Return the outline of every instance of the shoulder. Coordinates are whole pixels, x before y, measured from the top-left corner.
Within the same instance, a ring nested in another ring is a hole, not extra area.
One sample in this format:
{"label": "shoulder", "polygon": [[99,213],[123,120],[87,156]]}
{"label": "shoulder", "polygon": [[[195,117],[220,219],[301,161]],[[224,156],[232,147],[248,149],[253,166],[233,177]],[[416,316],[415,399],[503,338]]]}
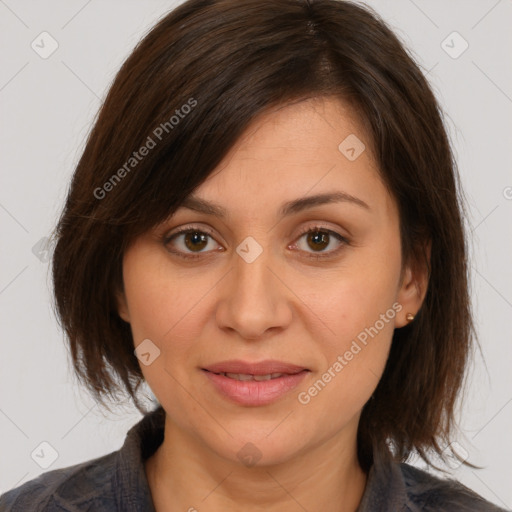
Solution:
{"label": "shoulder", "polygon": [[116,451],[103,456],[78,464],[46,472],[35,478],[7,492],[0,496],[0,512],[19,512],[23,511],[40,512],[60,512],[80,510],[93,510],[98,511],[115,510],[115,498],[112,487],[112,478],[114,474]]}
{"label": "shoulder", "polygon": [[46,472],[34,479],[5,493],[0,496],[0,512],[73,512],[82,511],[107,512],[119,510],[154,511],[149,487],[147,482],[143,461],[152,454],[163,440],[164,432],[165,412],[161,406],[146,415],[130,429],[121,448],[110,453],[82,463]]}
{"label": "shoulder", "polygon": [[419,510],[427,512],[500,512],[505,510],[483,499],[483,498],[454,479],[443,479],[431,474],[426,471],[402,462],[400,466],[403,477],[410,510],[414,511]]}

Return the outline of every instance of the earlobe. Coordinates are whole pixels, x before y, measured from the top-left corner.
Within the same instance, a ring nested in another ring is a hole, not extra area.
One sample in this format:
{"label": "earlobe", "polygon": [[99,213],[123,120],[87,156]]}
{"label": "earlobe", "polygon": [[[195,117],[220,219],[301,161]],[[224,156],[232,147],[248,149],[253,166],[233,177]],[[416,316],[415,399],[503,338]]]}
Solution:
{"label": "earlobe", "polygon": [[425,248],[426,261],[417,262],[413,265],[408,265],[405,270],[400,288],[398,294],[397,301],[402,305],[402,309],[395,323],[396,328],[402,327],[414,321],[414,318],[421,307],[425,298],[428,286],[430,259],[430,241]]}

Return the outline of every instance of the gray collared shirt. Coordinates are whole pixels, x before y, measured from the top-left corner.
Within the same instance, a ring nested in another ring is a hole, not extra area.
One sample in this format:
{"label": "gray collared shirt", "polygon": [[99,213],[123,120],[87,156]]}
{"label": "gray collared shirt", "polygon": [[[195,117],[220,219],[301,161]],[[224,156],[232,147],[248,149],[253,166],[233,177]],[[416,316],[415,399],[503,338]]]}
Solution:
{"label": "gray collared shirt", "polygon": [[[143,462],[154,453],[163,440],[165,415],[163,408],[159,406],[130,429],[121,448],[117,451],[83,463],[47,472],[7,492],[0,497],[0,512],[25,512],[29,511],[62,512],[92,511],[99,512],[155,512]],[[504,511],[474,493],[455,481],[443,480],[413,466],[404,463],[384,462],[375,461],[369,473],[367,484],[358,512],[425,512]]]}

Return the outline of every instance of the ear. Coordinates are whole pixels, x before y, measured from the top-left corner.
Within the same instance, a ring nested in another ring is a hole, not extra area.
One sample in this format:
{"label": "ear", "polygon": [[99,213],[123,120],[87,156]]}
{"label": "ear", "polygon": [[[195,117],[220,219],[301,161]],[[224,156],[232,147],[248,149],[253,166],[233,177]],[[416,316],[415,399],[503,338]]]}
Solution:
{"label": "ear", "polygon": [[403,274],[401,283],[398,292],[397,301],[403,306],[396,318],[395,327],[400,328],[410,323],[406,318],[407,314],[416,315],[423,303],[428,287],[431,252],[431,242],[430,240],[424,244],[423,251],[420,251],[418,255],[412,257],[412,262],[405,267]]}
{"label": "ear", "polygon": [[130,323],[130,316],[125,294],[123,290],[119,290],[116,294],[117,310],[119,315],[125,322]]}

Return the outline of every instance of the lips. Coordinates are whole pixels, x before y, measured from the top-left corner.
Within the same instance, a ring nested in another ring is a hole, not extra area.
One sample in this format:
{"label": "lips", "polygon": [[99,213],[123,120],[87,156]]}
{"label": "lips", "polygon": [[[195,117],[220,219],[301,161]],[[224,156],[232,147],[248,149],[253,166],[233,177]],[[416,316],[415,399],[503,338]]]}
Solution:
{"label": "lips", "polygon": [[221,396],[239,405],[248,406],[261,406],[268,405],[278,400],[286,395],[300,384],[310,370],[302,366],[274,360],[269,360],[256,363],[251,363],[238,360],[232,360],[214,364],[202,369],[206,377]]}
{"label": "lips", "polygon": [[223,376],[233,379],[241,381],[259,381],[257,382],[275,379],[284,376],[288,376],[291,374],[281,373],[276,373],[260,375],[246,374],[241,374],[221,372],[216,374]]}
{"label": "lips", "polygon": [[255,363],[248,362],[240,360],[231,360],[213,364],[203,368],[203,369],[216,374],[232,374],[258,376],[266,376],[276,374],[294,375],[308,369],[305,367],[277,360],[267,360]]}

